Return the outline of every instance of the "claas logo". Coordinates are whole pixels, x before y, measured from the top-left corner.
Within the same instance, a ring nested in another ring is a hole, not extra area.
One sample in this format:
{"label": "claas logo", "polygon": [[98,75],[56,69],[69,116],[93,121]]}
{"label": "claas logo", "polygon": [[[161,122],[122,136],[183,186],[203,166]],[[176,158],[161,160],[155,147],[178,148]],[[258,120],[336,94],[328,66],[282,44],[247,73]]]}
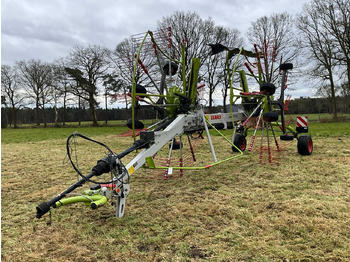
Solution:
{"label": "claas logo", "polygon": [[221,115],[212,115],[211,118],[211,120],[214,120],[221,119]]}

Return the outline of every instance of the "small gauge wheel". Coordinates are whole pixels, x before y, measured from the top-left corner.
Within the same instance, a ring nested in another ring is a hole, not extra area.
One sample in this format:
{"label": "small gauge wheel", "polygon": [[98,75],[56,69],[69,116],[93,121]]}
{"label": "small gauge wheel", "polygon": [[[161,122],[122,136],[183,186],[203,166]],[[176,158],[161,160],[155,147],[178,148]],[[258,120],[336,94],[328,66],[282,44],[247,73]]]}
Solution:
{"label": "small gauge wheel", "polygon": [[233,144],[237,147],[232,146],[232,151],[235,152],[240,152],[236,149],[238,148],[242,151],[244,151],[246,148],[246,137],[244,135],[240,134],[236,134],[234,137],[234,139]]}

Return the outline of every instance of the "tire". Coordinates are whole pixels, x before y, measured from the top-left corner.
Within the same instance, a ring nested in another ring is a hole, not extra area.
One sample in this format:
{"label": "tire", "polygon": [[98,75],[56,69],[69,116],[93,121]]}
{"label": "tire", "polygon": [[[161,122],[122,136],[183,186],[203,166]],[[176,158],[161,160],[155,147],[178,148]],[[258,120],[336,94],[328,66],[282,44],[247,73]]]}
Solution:
{"label": "tire", "polygon": [[264,91],[267,95],[273,95],[275,93],[276,89],[275,85],[271,83],[267,82],[266,82],[262,83],[262,84],[260,88],[260,91]]}
{"label": "tire", "polygon": [[279,66],[280,70],[289,70],[293,69],[293,64],[291,63],[286,63],[282,64]]}
{"label": "tire", "polygon": [[[145,87],[139,84],[136,84],[135,91],[136,93],[141,94],[147,94],[147,91]],[[131,95],[132,91],[132,85],[129,89]],[[144,97],[144,95],[139,95],[140,97]]]}
{"label": "tire", "polygon": [[[244,151],[246,148],[246,139],[244,135],[240,134],[236,134],[234,138],[234,140],[233,144],[237,147],[242,151]],[[239,152],[233,145],[232,147],[232,151],[235,152]]]}
{"label": "tire", "polygon": [[[174,62],[171,61],[170,63],[171,73],[172,76],[175,75],[178,69],[178,65]],[[169,75],[169,61],[168,61],[164,64],[163,68],[163,72],[167,75]]]}
{"label": "tire", "polygon": [[223,130],[225,126],[224,123],[217,123],[219,124],[215,124],[214,127],[218,130]]}
{"label": "tire", "polygon": [[276,122],[278,119],[278,114],[275,112],[271,112],[263,114],[263,120],[267,122]]}
{"label": "tire", "polygon": [[280,135],[280,140],[285,141],[290,141],[294,139],[294,136],[293,135],[283,134],[284,135]]}
{"label": "tire", "polygon": [[298,152],[300,155],[311,155],[313,151],[313,142],[311,136],[305,135],[298,137],[298,142],[297,146]]}
{"label": "tire", "polygon": [[[173,148],[171,149],[176,150],[180,150],[178,149],[183,148],[183,143],[181,142],[180,144],[180,142],[175,140],[173,143]],[[170,141],[169,148],[170,150],[171,148],[171,143]]]}
{"label": "tire", "polygon": [[[135,129],[142,129],[144,128],[144,124],[140,121],[135,119],[134,121],[134,125]],[[131,118],[127,120],[127,127],[130,129],[132,129],[132,118]]]}

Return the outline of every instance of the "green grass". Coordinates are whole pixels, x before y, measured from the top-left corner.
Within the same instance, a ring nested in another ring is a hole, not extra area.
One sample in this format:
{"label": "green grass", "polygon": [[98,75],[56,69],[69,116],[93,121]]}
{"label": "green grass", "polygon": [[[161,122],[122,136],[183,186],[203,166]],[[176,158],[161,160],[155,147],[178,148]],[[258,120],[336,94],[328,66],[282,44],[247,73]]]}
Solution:
{"label": "green grass", "polygon": [[[333,115],[331,114],[324,113],[320,114],[286,114],[286,119],[290,118],[294,121],[295,121],[297,116],[304,116],[304,115],[308,117],[309,122],[317,122],[328,121],[332,121]],[[336,115],[342,120],[346,120],[349,121],[350,119],[350,114],[340,113]]]}
{"label": "green grass", "polygon": [[[78,122],[67,122],[66,121],[65,126],[62,126],[60,122],[59,125],[59,126],[64,127],[90,127],[92,126],[92,121],[82,121],[80,125],[79,124]],[[107,126],[125,126],[126,124],[126,120],[109,120]],[[38,127],[35,123],[31,123],[33,124],[22,124],[18,127],[25,128],[34,127]],[[149,125],[155,122],[155,120],[151,119],[147,119],[145,120],[141,120],[145,125]],[[98,125],[103,126],[105,126],[105,121],[98,121]],[[55,123],[47,123],[47,127],[55,127]],[[44,124],[42,122],[39,127],[45,127],[44,126]]]}
{"label": "green grass", "polygon": [[[342,122],[326,123],[312,122],[310,123],[309,124],[309,131],[311,136],[328,137],[350,136],[350,122]],[[228,137],[231,138],[232,134],[232,130],[223,130],[219,132],[221,132]],[[289,124],[294,128],[295,128],[295,124]],[[215,135],[215,132],[211,129],[211,133]],[[251,132],[255,129],[250,129]],[[280,132],[275,134],[280,135]]]}
{"label": "green grass", "polygon": [[[306,158],[297,154],[296,141],[290,142],[278,156],[277,164],[258,165],[259,155],[258,151],[246,152],[244,156],[204,171],[187,171],[182,178],[162,180],[154,170],[142,169],[132,175],[130,181],[131,191],[127,199],[125,215],[121,220],[114,217],[114,206],[107,205],[97,210],[92,210],[82,205],[74,205],[52,210],[52,224],[48,225],[49,215],[39,220],[35,218],[35,207],[43,201],[47,201],[76,181],[76,175],[65,159],[65,138],[75,130],[99,140],[119,152],[132,144],[132,138],[114,136],[126,130],[113,127],[6,129],[2,130],[1,179],[2,192],[1,197],[1,257],[3,261],[207,261],[350,261],[350,200],[349,196],[350,174],[349,156],[350,152],[350,123],[310,123],[310,131],[314,139],[314,153]],[[84,153],[80,165],[88,170],[101,158],[101,151],[88,144],[78,142]],[[218,156],[231,153],[230,147],[217,136],[213,137]],[[196,151],[198,165],[208,163],[210,156],[205,150],[204,146]],[[134,155],[130,154],[125,161],[130,160]],[[225,130],[228,136],[233,130]],[[84,189],[76,189],[77,194]]]}
{"label": "green grass", "polygon": [[[87,136],[110,135],[116,135],[126,131],[128,127],[104,126],[97,127],[85,126],[76,127],[66,127],[56,128],[52,127],[42,128],[20,128],[16,129],[10,128],[1,129],[1,143],[17,143],[36,142],[45,140],[66,138],[75,131],[77,131]],[[320,136],[328,136],[333,137],[345,135],[350,135],[350,122],[343,122],[325,123],[311,122],[309,125],[311,135]],[[221,131],[227,136],[230,137],[232,130]],[[154,122],[151,120],[144,123],[148,125]],[[295,124],[290,124],[294,127],[295,127]]]}
{"label": "green grass", "polygon": [[315,136],[330,137],[346,136],[350,136],[350,122],[336,122],[332,123],[311,123],[309,124],[309,128],[311,135]]}
{"label": "green grass", "polygon": [[126,127],[67,127],[57,128],[50,127],[46,128],[23,128],[15,129],[7,128],[1,130],[1,143],[7,144],[12,143],[20,143],[37,142],[47,140],[55,139],[66,138],[74,132],[76,131],[87,136],[112,135],[117,135],[129,129]]}
{"label": "green grass", "polygon": [[[99,121],[100,127],[92,127],[90,122],[82,122],[82,126],[78,126],[78,123],[73,122],[69,123],[64,127],[54,127],[53,124],[49,124],[45,129],[43,126],[38,127],[31,125],[27,125],[20,128],[15,129],[11,128],[7,128],[1,129],[1,143],[17,143],[36,142],[46,140],[63,138],[67,138],[71,134],[76,131],[87,136],[110,135],[115,135],[119,134],[128,130],[125,120],[117,120],[113,121],[109,121],[109,126],[103,126],[104,122]],[[156,120],[143,120],[142,122],[147,126],[153,124]]]}

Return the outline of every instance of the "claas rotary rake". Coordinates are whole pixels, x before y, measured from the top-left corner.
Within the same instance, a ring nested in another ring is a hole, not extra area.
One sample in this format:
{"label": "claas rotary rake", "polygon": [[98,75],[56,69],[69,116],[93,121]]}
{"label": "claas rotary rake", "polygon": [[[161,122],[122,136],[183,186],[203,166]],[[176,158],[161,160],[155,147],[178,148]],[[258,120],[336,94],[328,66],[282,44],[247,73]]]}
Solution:
{"label": "claas rotary rake", "polygon": [[[288,71],[294,67],[291,63],[282,63],[279,67],[282,79],[280,96],[275,101],[274,96],[276,89],[275,85],[269,81],[263,71],[264,53],[256,48],[254,52],[236,48],[229,48],[219,44],[211,45],[213,55],[223,51],[227,52],[226,59],[236,58],[233,68],[225,68],[230,74],[230,108],[231,124],[233,131],[232,139],[227,138],[211,124],[205,113],[204,108],[198,95],[199,85],[200,62],[199,58],[192,58],[190,65],[186,66],[185,55],[185,41],[179,49],[180,58],[176,59],[166,52],[158,45],[153,33],[149,30],[141,40],[138,52],[134,59],[131,93],[132,115],[127,124],[133,131],[133,144],[121,153],[117,153],[110,149],[107,145],[75,132],[67,139],[67,155],[73,167],[81,178],[64,191],[47,202],[43,202],[36,207],[36,217],[40,218],[53,208],[57,208],[65,205],[82,202],[94,209],[103,206],[109,199],[116,208],[115,216],[120,218],[124,215],[126,199],[130,191],[130,181],[133,174],[142,167],[155,170],[165,170],[162,178],[167,179],[174,170],[181,170],[181,175],[184,170],[204,170],[233,159],[241,157],[247,146],[248,151],[252,150],[257,133],[261,133],[260,150],[260,162],[262,162],[263,142],[265,136],[268,146],[268,162],[272,162],[270,144],[274,143],[279,150],[279,144],[274,127],[278,128],[281,132],[280,141],[298,139],[298,152],[303,155],[310,155],[312,151],[312,138],[308,135],[299,135],[309,131],[305,126],[295,129],[286,125],[284,114],[284,93]],[[72,153],[77,138],[84,139],[103,147],[106,153],[97,163],[87,175],[83,174],[74,160]],[[187,166],[181,161],[176,166],[170,161],[173,150],[179,150],[181,160],[185,137],[187,137],[193,160],[196,159],[191,141],[194,137],[206,140],[211,156],[209,161],[203,165],[193,166]],[[162,118],[159,122],[145,128],[142,122],[136,119],[138,108],[145,103],[154,107]],[[158,74],[151,74],[144,64],[140,56],[143,46],[147,41],[151,44],[159,70],[159,81],[152,79]],[[222,159],[218,159],[209,129],[213,128],[227,143],[230,149],[229,156]],[[148,92],[148,89],[137,82],[137,73],[140,68],[150,77],[154,92]],[[169,145],[168,161],[163,165],[156,163],[154,156],[167,145]],[[255,79],[259,87],[258,91],[253,92],[248,89],[247,75]],[[81,194],[71,193],[76,189],[87,182],[95,184]],[[238,61],[242,58],[246,59],[247,72],[243,70],[238,70]],[[123,163],[123,158],[132,152],[138,152],[128,163]],[[237,114],[232,113],[232,104],[237,104],[243,113]],[[106,181],[96,181],[95,178],[110,173],[110,178]],[[234,87],[234,75],[239,75],[240,87]],[[248,146],[247,137],[249,129],[253,129],[253,135]],[[255,59],[255,66],[258,72],[254,73],[249,59]],[[142,129],[137,137],[135,129]],[[272,134],[273,142],[271,141],[270,134]]]}

